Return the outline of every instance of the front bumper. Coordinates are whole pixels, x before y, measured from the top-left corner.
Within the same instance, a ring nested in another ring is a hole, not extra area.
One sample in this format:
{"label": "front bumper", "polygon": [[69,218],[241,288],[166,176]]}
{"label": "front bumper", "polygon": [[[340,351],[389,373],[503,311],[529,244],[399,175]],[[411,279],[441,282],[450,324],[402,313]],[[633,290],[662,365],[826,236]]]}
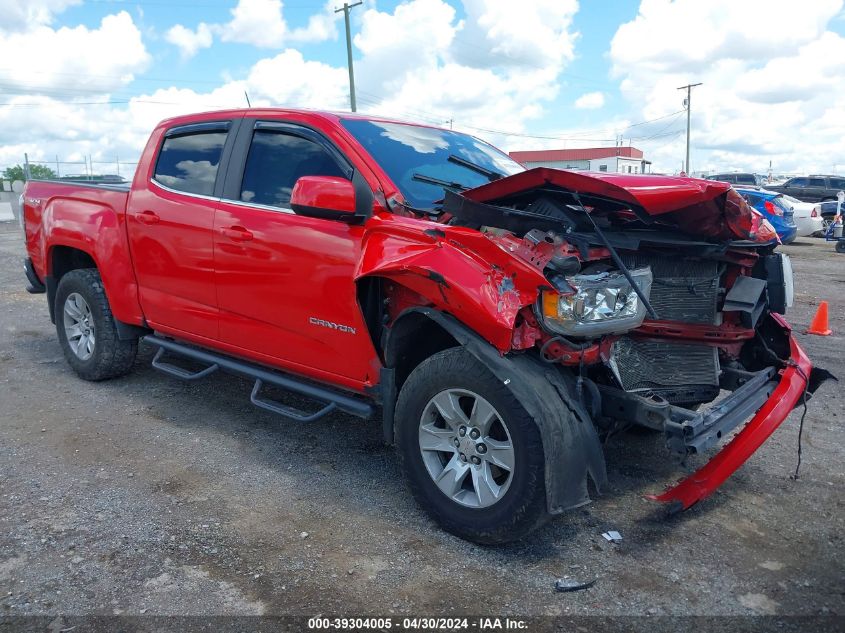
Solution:
{"label": "front bumper", "polygon": [[780,373],[779,381],[769,396],[747,424],[710,461],[697,471],[660,495],[648,495],[649,499],[670,504],[673,511],[681,511],[708,497],[738,469],[769,437],[787,417],[803,397],[805,389],[810,393],[822,383],[827,374],[821,370],[816,370],[824,375],[819,382],[813,379],[813,367],[808,357],[792,336],[790,326],[778,314],[771,314],[774,320],[788,339],[789,357]]}

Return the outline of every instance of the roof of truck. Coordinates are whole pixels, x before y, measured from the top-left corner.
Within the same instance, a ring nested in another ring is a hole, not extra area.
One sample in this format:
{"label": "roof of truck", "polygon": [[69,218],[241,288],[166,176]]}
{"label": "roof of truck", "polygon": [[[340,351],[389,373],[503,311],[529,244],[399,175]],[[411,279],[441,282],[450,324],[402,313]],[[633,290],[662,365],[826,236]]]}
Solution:
{"label": "roof of truck", "polygon": [[353,119],[377,121],[411,125],[439,129],[448,129],[443,127],[419,122],[396,119],[379,115],[338,111],[333,111],[299,108],[265,107],[251,107],[245,108],[216,110],[180,115],[163,120],[159,125],[164,125],[168,126],[206,121],[218,120],[222,118],[235,118],[249,115],[256,116],[280,116],[291,115],[311,117],[337,123],[342,120]]}

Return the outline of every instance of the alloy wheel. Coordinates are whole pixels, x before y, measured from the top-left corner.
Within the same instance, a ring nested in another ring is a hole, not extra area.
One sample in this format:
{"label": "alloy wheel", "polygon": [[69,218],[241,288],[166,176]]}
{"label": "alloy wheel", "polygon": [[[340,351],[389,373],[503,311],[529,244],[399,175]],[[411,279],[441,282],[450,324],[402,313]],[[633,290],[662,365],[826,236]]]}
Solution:
{"label": "alloy wheel", "polygon": [[511,484],[515,468],[515,454],[510,434],[501,416],[489,402],[474,392],[463,389],[447,389],[435,395],[424,408],[419,426],[419,445],[426,470],[441,492],[457,503],[472,508],[483,508],[491,506],[501,500]]}
{"label": "alloy wheel", "polygon": [[63,323],[69,347],[80,360],[85,361],[92,356],[95,346],[95,324],[90,306],[80,294],[76,292],[69,294],[64,304],[63,317]]}

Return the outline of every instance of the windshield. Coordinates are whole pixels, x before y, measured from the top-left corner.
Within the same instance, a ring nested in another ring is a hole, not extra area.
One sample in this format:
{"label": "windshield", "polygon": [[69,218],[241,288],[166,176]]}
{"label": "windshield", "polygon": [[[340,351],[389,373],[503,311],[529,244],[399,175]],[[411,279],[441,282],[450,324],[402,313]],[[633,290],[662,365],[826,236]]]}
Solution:
{"label": "windshield", "polygon": [[458,190],[477,187],[497,178],[524,171],[524,167],[499,150],[480,140],[468,135],[451,131],[408,124],[357,119],[341,120],[344,126],[381,166],[400,190],[408,204],[416,208],[429,209],[435,207],[444,196],[444,188]]}

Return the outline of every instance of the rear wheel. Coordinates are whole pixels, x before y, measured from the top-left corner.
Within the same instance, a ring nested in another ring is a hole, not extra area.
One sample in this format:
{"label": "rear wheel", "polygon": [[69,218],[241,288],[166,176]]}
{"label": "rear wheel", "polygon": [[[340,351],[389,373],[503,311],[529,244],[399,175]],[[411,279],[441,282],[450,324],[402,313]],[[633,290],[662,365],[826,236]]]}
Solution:
{"label": "rear wheel", "polygon": [[132,368],[137,352],[137,339],[120,340],[115,322],[98,271],[94,269],[78,269],[69,272],[62,277],[57,288],[55,308],[57,333],[65,358],[77,374],[84,379],[94,381],[117,377],[125,374]]}
{"label": "rear wheel", "polygon": [[837,241],[836,246],[836,252],[841,253],[845,253],[845,239],[841,239]]}
{"label": "rear wheel", "polygon": [[506,386],[499,381],[471,354],[462,348],[453,348],[436,354],[423,362],[411,373],[402,388],[397,404],[397,441],[401,467],[413,494],[422,507],[446,530],[462,538],[482,544],[503,543],[519,539],[541,524],[547,516],[544,479],[544,455],[539,430],[532,419]]}

